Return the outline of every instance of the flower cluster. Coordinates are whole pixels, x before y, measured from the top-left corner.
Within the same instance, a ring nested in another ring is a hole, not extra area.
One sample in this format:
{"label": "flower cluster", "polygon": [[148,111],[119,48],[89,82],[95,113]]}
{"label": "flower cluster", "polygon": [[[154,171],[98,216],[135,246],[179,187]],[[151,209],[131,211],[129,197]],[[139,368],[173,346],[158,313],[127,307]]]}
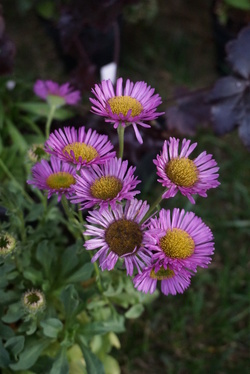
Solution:
{"label": "flower cluster", "polygon": [[[133,277],[134,286],[140,291],[151,293],[155,291],[158,281],[161,282],[161,290],[164,295],[181,293],[189,287],[192,277],[199,267],[207,267],[214,251],[213,235],[209,227],[192,212],[188,212],[175,208],[172,212],[163,208],[157,213],[156,204],[149,205],[147,201],[138,200],[134,197],[141,192],[135,188],[140,182],[135,174],[136,168],[129,165],[128,160],[122,160],[122,151],[118,158],[107,136],[99,134],[83,126],[78,129],[67,127],[55,131],[49,135],[44,147],[45,152],[51,156],[50,161],[42,160],[32,167],[32,177],[28,183],[48,192],[48,199],[55,193],[59,201],[63,196],[73,204],[78,204],[78,209],[90,209],[87,214],[84,234],[86,251],[96,251],[92,257],[92,262],[98,261],[102,270],[112,270],[117,265],[126,269],[127,275]],[[194,195],[206,197],[208,189],[218,187],[218,166],[212,155],[205,152],[193,159],[189,158],[197,144],[185,139],[181,141],[171,137],[163,143],[162,151],[153,161],[156,166],[156,172],[164,189],[161,198],[166,199],[173,197],[179,192],[189,199],[191,203],[195,203]],[[90,98],[93,113],[105,117],[105,122],[111,122],[118,131],[120,148],[123,141],[121,129],[125,130],[127,126],[132,125],[138,140],[142,144],[142,138],[136,126],[150,127],[145,121],[153,120],[163,113],[157,113],[156,109],[161,103],[161,98],[144,82],[133,83],[127,79],[124,89],[122,85],[123,79],[118,78],[115,90],[110,80],[101,82],[92,91],[96,98]],[[39,84],[43,99],[45,95],[45,85]],[[51,95],[55,93],[51,87]]]}

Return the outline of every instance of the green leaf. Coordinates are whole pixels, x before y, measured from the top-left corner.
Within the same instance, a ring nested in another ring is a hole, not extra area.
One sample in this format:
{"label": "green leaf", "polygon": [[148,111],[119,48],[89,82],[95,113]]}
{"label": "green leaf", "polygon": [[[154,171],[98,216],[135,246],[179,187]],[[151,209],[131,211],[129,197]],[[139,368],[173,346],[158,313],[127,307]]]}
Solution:
{"label": "green leaf", "polygon": [[63,348],[54,362],[50,371],[50,374],[68,374],[69,372],[69,366],[65,350]]}
{"label": "green leaf", "polygon": [[36,9],[39,15],[46,19],[49,19],[53,17],[56,11],[54,2],[49,1],[44,1],[36,3]]}
{"label": "green leaf", "polygon": [[55,338],[57,337],[59,332],[62,331],[63,327],[63,323],[58,319],[54,318],[49,318],[49,319],[39,322],[43,329],[44,335],[51,338]]}
{"label": "green leaf", "polygon": [[43,265],[48,275],[51,270],[51,265],[56,254],[52,243],[51,243],[47,240],[43,240],[38,244],[36,253],[36,257],[42,266]]}
{"label": "green leaf", "polygon": [[10,135],[12,139],[13,144],[22,152],[25,153],[28,147],[27,143],[25,139],[14,124],[13,125],[12,121],[7,118],[5,121]]}
{"label": "green leaf", "polygon": [[125,317],[129,319],[133,319],[137,318],[142,314],[144,310],[144,306],[141,304],[137,304],[133,305],[125,314]]}
{"label": "green leaf", "polygon": [[120,369],[118,361],[116,359],[109,355],[105,355],[104,360],[103,358],[103,363],[105,370],[105,374],[120,374],[121,370]]}
{"label": "green leaf", "polygon": [[40,204],[36,204],[34,210],[33,208],[25,218],[26,221],[29,222],[33,222],[39,219],[42,215],[44,211],[44,207],[42,203]]}
{"label": "green leaf", "polygon": [[123,332],[125,331],[124,324],[124,320],[123,316],[120,316],[116,318],[118,319],[113,320],[103,321],[99,321],[87,324],[81,328],[81,333],[85,335],[89,335],[92,336],[98,334],[104,334],[111,331],[116,332]]}
{"label": "green leaf", "polygon": [[60,296],[60,298],[64,306],[65,314],[66,318],[71,318],[74,314],[78,306],[79,302],[78,294],[74,286],[73,285],[69,285],[65,287]]}
{"label": "green leaf", "polygon": [[7,313],[2,317],[2,321],[6,323],[12,323],[17,321],[24,315],[25,311],[20,302],[16,302],[18,303],[11,304],[8,309]]}
{"label": "green leaf", "polygon": [[9,348],[10,352],[11,351],[15,358],[17,358],[17,355],[23,350],[25,341],[25,337],[21,335],[19,336],[15,336],[10,338],[5,344],[5,348]]}
{"label": "green leaf", "polygon": [[3,149],[3,144],[1,136],[0,138],[0,155],[2,153]]}
{"label": "green leaf", "polygon": [[103,365],[97,356],[96,356],[89,350],[80,337],[79,341],[79,345],[83,353],[84,358],[86,363],[87,373],[90,374],[105,374]]}
{"label": "green leaf", "polygon": [[28,279],[34,286],[37,285],[41,285],[39,284],[43,283],[43,277],[44,279],[42,272],[37,270],[34,268],[30,268],[26,270],[23,273],[24,278]]}
{"label": "green leaf", "polygon": [[0,342],[0,367],[3,368],[7,368],[10,362],[11,362],[10,357],[8,352],[4,347],[1,339]]}
{"label": "green leaf", "polygon": [[30,338],[25,345],[24,349],[21,353],[19,357],[19,361],[16,363],[9,365],[11,369],[15,371],[22,370],[26,370],[33,366],[45,348],[49,346],[50,342],[48,339],[42,339],[40,340],[36,337],[32,338]]}
{"label": "green leaf", "polygon": [[4,128],[3,127],[4,119],[5,114],[3,104],[1,100],[0,102],[0,129]]}
{"label": "green leaf", "polygon": [[13,337],[14,333],[13,329],[8,326],[4,324],[0,321],[0,336],[5,339],[7,340],[8,339],[12,337]]}
{"label": "green leaf", "polygon": [[94,269],[94,265],[90,262],[85,264],[81,267],[81,268],[75,271],[66,281],[68,283],[72,283],[77,282],[84,281],[90,278],[92,273]]}
{"label": "green leaf", "polygon": [[[33,114],[37,115],[41,117],[48,117],[50,110],[50,106],[46,103],[42,103],[29,102],[25,103],[18,103],[17,106],[21,109]],[[59,108],[55,111],[54,116],[53,118],[57,120],[64,120],[68,119],[72,117],[72,112],[68,110]]]}
{"label": "green leaf", "polygon": [[250,1],[248,0],[224,0],[226,4],[230,5],[229,6],[243,10],[250,10]]}

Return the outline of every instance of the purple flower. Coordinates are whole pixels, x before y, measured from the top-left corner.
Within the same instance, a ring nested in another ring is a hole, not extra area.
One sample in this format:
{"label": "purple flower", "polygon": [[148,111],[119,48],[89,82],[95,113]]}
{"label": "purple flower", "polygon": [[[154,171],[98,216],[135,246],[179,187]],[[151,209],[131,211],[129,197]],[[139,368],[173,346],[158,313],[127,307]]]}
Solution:
{"label": "purple flower", "polygon": [[41,162],[34,165],[31,170],[33,179],[26,182],[33,185],[39,189],[48,191],[48,199],[54,194],[58,194],[58,201],[61,201],[62,194],[69,198],[74,190],[72,188],[76,181],[76,173],[75,168],[53,156],[52,155],[50,162],[43,160]]}
{"label": "purple flower", "polygon": [[37,80],[35,84],[34,85],[34,91],[37,96],[45,100],[50,101],[47,99],[51,96],[55,96],[60,98],[64,100],[61,101],[61,105],[65,104],[74,105],[78,103],[81,98],[80,91],[76,90],[73,90],[73,89],[68,82],[60,86],[58,83],[49,80],[47,81]]}
{"label": "purple flower", "polygon": [[195,272],[198,266],[205,268],[211,261],[211,256],[214,251],[213,235],[209,227],[198,217],[192,212],[185,212],[185,209],[180,210],[174,207],[171,219],[171,211],[163,209],[159,212],[159,218],[150,218],[149,227],[146,233],[148,240],[148,244],[147,248],[151,249],[152,253],[152,261],[156,268],[163,265],[165,269],[169,266],[174,270],[178,271],[184,268]]}
{"label": "purple flower", "polygon": [[86,219],[90,224],[86,224],[85,236],[91,236],[91,239],[86,240],[85,244],[86,250],[97,250],[91,261],[94,262],[98,259],[102,270],[112,270],[119,259],[123,259],[128,275],[132,275],[135,266],[140,274],[141,269],[150,264],[151,258],[151,251],[145,248],[147,241],[145,234],[147,225],[140,223],[150,207],[146,201],[139,201],[135,199],[130,201],[127,201],[125,207],[117,203],[114,209],[104,208],[101,212],[97,210],[90,212]]}
{"label": "purple flower", "polygon": [[147,128],[152,127],[149,125],[143,122],[153,120],[165,112],[157,113],[155,112],[157,108],[162,102],[160,96],[157,94],[154,95],[154,89],[149,86],[144,82],[136,82],[135,84],[128,79],[123,90],[122,86],[123,78],[118,78],[116,86],[116,93],[111,80],[103,80],[100,85],[96,84],[94,89],[92,89],[92,93],[96,96],[97,99],[89,98],[93,105],[91,110],[98,115],[106,117],[105,121],[113,123],[115,129],[121,124],[124,128],[132,123],[138,143],[143,143],[143,141],[139,131],[137,125]]}
{"label": "purple flower", "polygon": [[211,188],[215,188],[221,184],[217,181],[219,174],[216,173],[219,169],[215,160],[213,159],[211,154],[207,154],[205,151],[193,160],[188,157],[196,147],[197,143],[190,145],[190,140],[183,139],[180,152],[179,151],[179,139],[177,139],[170,137],[169,141],[164,141],[163,150],[161,154],[157,156],[156,160],[153,160],[157,168],[157,175],[161,178],[157,180],[168,189],[162,196],[162,198],[167,198],[174,197],[178,191],[189,199],[192,204],[196,203],[192,195],[193,194],[197,194],[203,197],[207,197],[206,191]]}
{"label": "purple flower", "polygon": [[45,151],[56,156],[62,160],[76,165],[77,171],[83,166],[88,166],[96,164],[102,164],[107,160],[115,156],[115,152],[110,152],[113,148],[113,146],[108,139],[108,136],[104,135],[100,135],[90,129],[86,133],[85,127],[80,127],[78,130],[73,127],[66,127],[63,129],[55,130],[55,132],[51,134],[45,144]]}
{"label": "purple flower", "polygon": [[146,293],[152,293],[156,290],[157,281],[161,281],[161,290],[164,295],[169,295],[167,294],[175,295],[178,293],[182,293],[189,287],[190,283],[191,274],[187,270],[183,269],[179,271],[174,270],[169,267],[162,266],[157,270],[154,265],[152,265],[144,268],[141,274],[136,275],[133,280],[135,288],[139,291]]}
{"label": "purple flower", "polygon": [[74,186],[74,195],[71,201],[73,203],[81,203],[81,208],[83,209],[92,207],[97,204],[99,204],[101,209],[106,208],[110,205],[112,209],[115,209],[116,202],[121,201],[124,199],[131,200],[134,196],[140,192],[140,191],[134,189],[139,182],[133,174],[136,168],[131,166],[128,170],[128,161],[123,161],[120,159],[114,158],[109,160],[104,165],[93,165],[92,168],[81,170],[81,175],[76,177],[76,183]]}

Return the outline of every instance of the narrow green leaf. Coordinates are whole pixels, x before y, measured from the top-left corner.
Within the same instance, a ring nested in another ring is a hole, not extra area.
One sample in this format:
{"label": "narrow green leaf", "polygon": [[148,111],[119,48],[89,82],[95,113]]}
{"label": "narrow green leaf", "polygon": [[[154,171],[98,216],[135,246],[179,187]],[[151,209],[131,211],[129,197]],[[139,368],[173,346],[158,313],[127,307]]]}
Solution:
{"label": "narrow green leaf", "polygon": [[7,128],[12,139],[13,144],[22,152],[26,152],[26,151],[28,147],[27,143],[25,139],[17,128],[12,122],[10,119],[6,118],[5,120]]}
{"label": "narrow green leaf", "polygon": [[64,349],[62,349],[60,353],[54,362],[50,371],[50,374],[68,374],[69,372],[69,364],[67,358],[66,353]]}
{"label": "narrow green leaf", "polygon": [[4,128],[3,127],[4,119],[5,114],[3,104],[1,100],[0,102],[0,129]]}
{"label": "narrow green leaf", "polygon": [[[37,259],[40,263],[46,270],[46,271],[48,275],[51,270],[51,266],[54,258],[56,254],[55,249],[54,251],[53,243],[52,243],[47,240],[42,240],[38,245],[36,253],[36,257]],[[53,271],[52,274],[53,276]]]}
{"label": "narrow green leaf", "polygon": [[80,337],[79,341],[79,345],[81,349],[86,363],[87,373],[90,374],[105,374],[103,365],[96,355],[95,355],[89,350]]}
{"label": "narrow green leaf", "polygon": [[78,306],[79,302],[78,294],[74,286],[72,285],[68,285],[62,292],[60,298],[64,306],[65,314],[66,318],[71,318],[74,314]]}

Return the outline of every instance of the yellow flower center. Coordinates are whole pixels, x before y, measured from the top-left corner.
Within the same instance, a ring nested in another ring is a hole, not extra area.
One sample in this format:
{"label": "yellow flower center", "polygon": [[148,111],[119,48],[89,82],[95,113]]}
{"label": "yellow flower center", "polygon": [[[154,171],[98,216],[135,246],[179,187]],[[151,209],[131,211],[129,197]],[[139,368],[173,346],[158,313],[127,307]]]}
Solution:
{"label": "yellow flower center", "polygon": [[179,186],[186,187],[190,187],[194,185],[198,180],[198,171],[196,166],[193,161],[187,158],[174,158],[176,159],[171,159],[167,164],[165,168],[166,175],[167,175],[170,180],[174,183]]}
{"label": "yellow flower center", "polygon": [[175,228],[171,230],[167,230],[166,235],[161,238],[160,241],[160,246],[163,251],[168,257],[178,259],[184,259],[191,256],[194,252],[195,245],[194,241],[190,235],[185,231],[181,229],[177,228]]}
{"label": "yellow flower center", "polygon": [[108,102],[110,106],[112,113],[117,115],[122,114],[126,116],[129,110],[132,110],[131,115],[133,117],[137,116],[142,112],[143,108],[143,107],[140,102],[136,99],[129,96],[116,96],[109,99]]}
{"label": "yellow flower center", "polygon": [[62,188],[69,188],[71,185],[76,183],[76,181],[75,179],[70,173],[66,172],[58,172],[53,174],[52,174],[47,178],[46,182],[47,184],[50,188],[58,190]]}
{"label": "yellow flower center", "polygon": [[95,148],[89,145],[84,144],[86,143],[77,142],[73,142],[75,143],[68,144],[68,145],[64,147],[63,152],[64,154],[68,153],[73,161],[74,158],[72,157],[70,152],[73,151],[76,160],[78,163],[80,156],[82,159],[82,161],[86,161],[89,162],[98,156],[98,153]]}
{"label": "yellow flower center", "polygon": [[161,280],[172,278],[175,274],[173,270],[169,269],[164,269],[164,267],[161,267],[157,272],[156,274],[154,269],[152,269],[150,273],[150,277],[154,279]]}
{"label": "yellow flower center", "polygon": [[93,197],[103,200],[112,199],[116,197],[121,190],[122,188],[122,182],[117,178],[113,176],[102,176],[102,177],[96,180],[92,185],[90,189]]}
{"label": "yellow flower center", "polygon": [[114,222],[107,228],[105,235],[105,239],[110,248],[110,250],[120,256],[127,254],[132,253],[136,247],[139,248],[141,244],[143,236],[140,227],[138,223],[124,219],[119,220]]}

